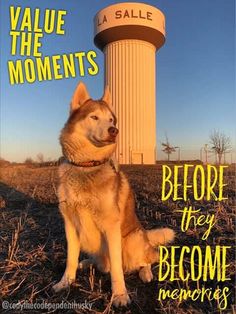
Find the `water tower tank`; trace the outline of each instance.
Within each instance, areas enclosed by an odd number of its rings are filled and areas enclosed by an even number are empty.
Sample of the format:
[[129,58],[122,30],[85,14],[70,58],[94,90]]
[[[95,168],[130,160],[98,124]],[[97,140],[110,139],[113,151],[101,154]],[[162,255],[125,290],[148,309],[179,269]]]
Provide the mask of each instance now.
[[97,47],[103,51],[105,59],[104,65],[105,69],[105,85],[109,86],[111,92],[113,109],[117,116],[118,120],[119,136],[116,156],[120,164],[155,164],[156,158],[156,51],[165,43],[165,18],[162,12],[155,7],[143,3],[127,2],[125,3],[118,3],[107,7],[99,11],[94,18],[95,34],[94,41]]

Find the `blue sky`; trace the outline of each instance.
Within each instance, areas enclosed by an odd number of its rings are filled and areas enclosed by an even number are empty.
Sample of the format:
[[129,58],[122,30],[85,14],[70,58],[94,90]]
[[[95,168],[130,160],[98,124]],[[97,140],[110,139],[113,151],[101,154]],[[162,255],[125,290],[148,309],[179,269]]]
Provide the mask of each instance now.
[[[1,157],[11,161],[23,161],[27,157],[35,158],[38,153],[42,152],[46,158],[56,159],[62,154],[58,141],[59,132],[67,118],[70,99],[77,82],[82,79],[86,83],[93,98],[100,98],[103,92],[103,54],[95,46],[93,42],[93,18],[97,11],[111,4],[119,2],[106,0],[99,1],[87,0],[53,0],[49,1],[43,0],[5,0],[0,2],[1,10],[0,21],[1,27]],[[211,131],[215,129],[221,130],[232,139],[232,143],[235,150],[235,45],[235,4],[233,0],[157,0],[155,1],[143,1],[161,9],[166,17],[166,44],[157,52],[157,144],[159,148],[167,132],[170,142],[176,146],[180,146],[184,157],[199,157],[200,148],[208,142]],[[54,35],[45,36],[43,40],[43,55],[65,54],[81,51],[95,50],[97,54],[96,62],[99,66],[99,74],[95,76],[88,76],[58,80],[38,82],[31,84],[10,85],[8,76],[7,61],[19,58],[10,55],[10,26],[9,9],[10,5],[35,8],[39,7],[42,11],[47,8],[66,10],[65,25],[66,34],[64,36]]]

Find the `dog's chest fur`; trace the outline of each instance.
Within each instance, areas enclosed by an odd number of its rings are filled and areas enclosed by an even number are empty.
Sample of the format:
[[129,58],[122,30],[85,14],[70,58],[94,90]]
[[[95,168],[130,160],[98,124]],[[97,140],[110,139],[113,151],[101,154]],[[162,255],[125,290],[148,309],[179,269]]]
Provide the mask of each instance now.
[[[110,165],[103,165],[97,169],[92,170],[82,169],[65,163],[60,166],[59,170],[60,184],[59,182],[58,194],[60,202],[65,203],[65,206],[60,206],[62,214],[68,218],[75,225],[80,237],[81,245],[83,250],[89,253],[95,253],[100,250],[102,233],[101,233],[105,219],[109,219],[109,214],[108,210],[111,210],[108,204],[107,211],[103,209],[107,207],[103,203],[110,203],[111,198],[117,198],[118,189],[119,175],[114,171]],[[102,202],[104,206],[100,206]]]
[[59,198],[61,201],[64,195],[64,197],[67,202],[74,203],[81,207],[85,207],[91,210],[95,209],[99,204],[98,204],[101,200],[104,201],[104,196],[107,196],[107,194],[114,194],[117,189],[117,175],[109,164],[107,165],[102,165],[101,168],[95,169],[81,169],[66,163],[61,165],[59,169],[59,176],[60,180],[59,191]]

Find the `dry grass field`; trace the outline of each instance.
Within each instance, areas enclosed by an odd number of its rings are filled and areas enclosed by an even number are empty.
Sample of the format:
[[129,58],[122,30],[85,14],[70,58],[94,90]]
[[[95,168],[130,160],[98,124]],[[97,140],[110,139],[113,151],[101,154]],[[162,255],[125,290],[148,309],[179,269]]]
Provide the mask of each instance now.
[[[111,306],[110,277],[101,273],[92,267],[85,271],[78,271],[77,280],[69,290],[56,294],[51,289],[52,285],[59,280],[64,270],[66,258],[66,246],[63,223],[58,210],[56,193],[57,179],[57,167],[33,168],[22,166],[9,166],[1,169],[0,182],[0,225],[1,229],[0,242],[0,273],[1,301],[23,304],[25,301],[31,304],[38,303],[56,304],[63,302],[65,304],[91,302],[93,308],[69,309],[37,309],[25,310],[1,309],[1,313],[137,313],[174,313],[178,314],[211,313],[235,313],[234,303],[235,297],[234,291],[235,281],[235,220],[236,214],[235,191],[235,168],[228,168],[226,174],[228,200],[221,203],[203,200],[198,202],[191,200],[187,202],[196,208],[201,208],[202,213],[216,213],[216,223],[207,240],[203,241],[201,237],[206,227],[191,228],[185,233],[180,231],[181,214],[175,211],[184,207],[185,203],[171,201],[161,202],[161,165],[156,166],[127,166],[123,167],[135,192],[138,215],[144,227],[148,228],[169,226],[175,230],[177,235],[174,245],[186,246],[199,245],[203,248],[207,245],[228,245],[233,247],[227,256],[230,265],[227,269],[231,280],[223,283],[219,282],[215,279],[209,282],[177,281],[169,281],[157,282],[158,265],[153,265],[154,281],[148,284],[142,283],[136,273],[126,275],[126,282],[128,290],[132,299],[132,303],[128,308],[116,309]],[[195,289],[203,285],[214,288],[227,285],[231,291],[228,300],[228,309],[224,311],[218,310],[218,301],[204,299],[204,302],[187,300],[182,301],[167,299],[160,302],[157,299],[158,289],[162,287],[168,289],[182,288]],[[187,257],[183,263],[186,270],[191,266]]]

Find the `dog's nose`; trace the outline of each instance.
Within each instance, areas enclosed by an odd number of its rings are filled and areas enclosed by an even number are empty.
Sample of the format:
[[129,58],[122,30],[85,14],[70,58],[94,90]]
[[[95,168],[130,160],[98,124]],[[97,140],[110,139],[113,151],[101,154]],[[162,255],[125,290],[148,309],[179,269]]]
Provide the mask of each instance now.
[[110,127],[108,130],[109,135],[113,137],[116,137],[119,131],[118,129],[114,127]]

